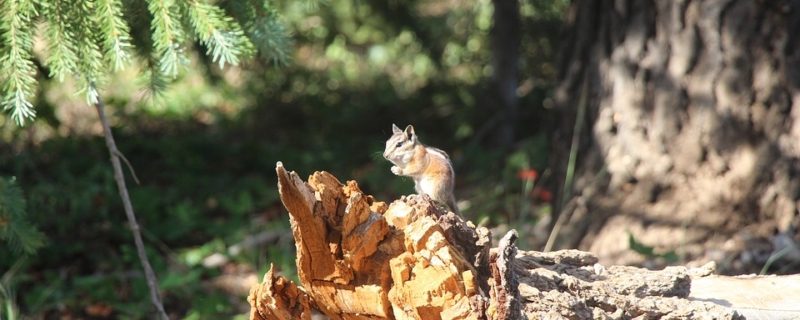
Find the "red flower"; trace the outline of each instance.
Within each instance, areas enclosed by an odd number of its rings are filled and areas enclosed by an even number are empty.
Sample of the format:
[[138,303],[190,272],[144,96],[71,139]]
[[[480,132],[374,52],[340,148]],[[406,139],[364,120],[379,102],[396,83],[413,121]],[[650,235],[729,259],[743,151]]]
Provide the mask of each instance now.
[[522,170],[518,171],[517,176],[520,180],[526,181],[530,180],[531,181],[535,180],[538,176],[538,172],[534,169],[524,169],[526,170]]
[[534,198],[540,201],[545,202],[549,202],[552,200],[553,196],[552,192],[544,188],[539,187],[535,187],[532,191],[531,194]]

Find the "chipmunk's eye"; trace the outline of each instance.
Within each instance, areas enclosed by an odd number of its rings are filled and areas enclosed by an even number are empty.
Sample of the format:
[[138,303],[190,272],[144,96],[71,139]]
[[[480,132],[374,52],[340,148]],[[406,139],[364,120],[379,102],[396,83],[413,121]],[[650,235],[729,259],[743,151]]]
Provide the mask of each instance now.
[[399,142],[396,144],[396,147],[400,147],[403,143],[403,141]]

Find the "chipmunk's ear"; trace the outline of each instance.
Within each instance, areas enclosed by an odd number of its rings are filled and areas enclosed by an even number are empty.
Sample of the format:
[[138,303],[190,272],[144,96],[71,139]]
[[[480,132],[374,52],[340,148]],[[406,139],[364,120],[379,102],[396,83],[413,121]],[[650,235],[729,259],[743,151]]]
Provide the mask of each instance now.
[[397,134],[402,133],[402,130],[394,124],[392,124],[392,130],[394,134]]
[[415,133],[414,128],[412,125],[408,125],[405,129],[405,131],[404,132],[408,140],[414,140],[416,137]]

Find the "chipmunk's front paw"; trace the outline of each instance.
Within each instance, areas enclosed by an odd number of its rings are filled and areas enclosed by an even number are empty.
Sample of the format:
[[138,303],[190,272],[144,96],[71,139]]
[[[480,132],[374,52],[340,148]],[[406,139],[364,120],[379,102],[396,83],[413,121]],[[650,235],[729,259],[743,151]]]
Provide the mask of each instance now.
[[402,169],[400,167],[396,166],[392,166],[390,169],[392,173],[394,173],[396,175],[401,175],[402,173]]

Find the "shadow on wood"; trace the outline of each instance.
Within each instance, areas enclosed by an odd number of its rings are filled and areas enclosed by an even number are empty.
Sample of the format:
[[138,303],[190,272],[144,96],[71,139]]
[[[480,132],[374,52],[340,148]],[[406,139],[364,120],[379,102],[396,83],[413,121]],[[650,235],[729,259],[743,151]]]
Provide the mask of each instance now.
[[248,299],[251,305],[250,319],[310,319],[313,312],[320,312],[333,319],[518,319],[545,318],[590,319],[594,318],[623,319],[640,317],[648,319],[744,319],[732,307],[715,304],[713,299],[689,298],[693,277],[702,278],[713,272],[713,267],[694,269],[671,267],[658,271],[622,266],[603,267],[592,254],[573,249],[548,253],[516,251],[516,233],[512,231],[505,235],[496,248],[492,248],[488,229],[476,227],[425,196],[410,195],[388,204],[363,193],[354,180],[343,184],[328,172],[314,172],[305,183],[295,172],[287,172],[279,162],[276,169],[281,200],[288,210],[297,251],[297,270],[301,287],[269,271],[261,284],[253,288]]

